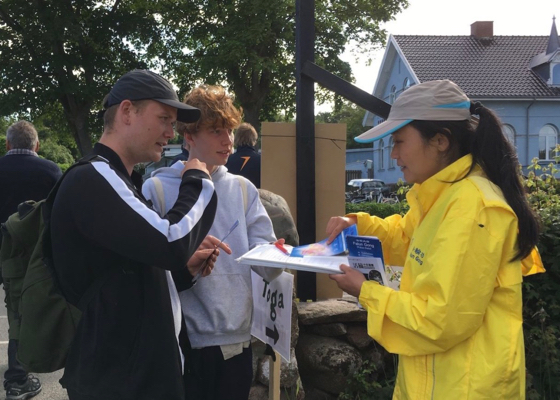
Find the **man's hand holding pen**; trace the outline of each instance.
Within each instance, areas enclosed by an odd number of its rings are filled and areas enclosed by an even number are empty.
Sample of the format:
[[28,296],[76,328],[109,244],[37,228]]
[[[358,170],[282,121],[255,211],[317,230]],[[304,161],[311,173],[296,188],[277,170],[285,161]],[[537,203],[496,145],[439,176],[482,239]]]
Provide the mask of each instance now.
[[195,276],[199,274],[199,272],[201,277],[207,276],[212,272],[213,268],[221,249],[228,254],[232,253],[230,247],[214,236],[208,235],[203,241],[199,247],[187,263],[187,267],[191,275]]
[[[207,258],[200,264],[197,263],[198,267],[196,273],[191,273],[194,277],[192,281],[194,285],[200,277],[205,277],[211,273],[218,255],[219,255],[219,248],[222,248],[228,254],[232,254],[231,250],[227,244],[223,244],[224,240],[239,226],[239,218],[233,224],[223,238],[219,239],[209,234],[204,240],[197,251],[206,252]],[[188,262],[186,267],[189,267]],[[191,271],[190,267],[188,271]]]

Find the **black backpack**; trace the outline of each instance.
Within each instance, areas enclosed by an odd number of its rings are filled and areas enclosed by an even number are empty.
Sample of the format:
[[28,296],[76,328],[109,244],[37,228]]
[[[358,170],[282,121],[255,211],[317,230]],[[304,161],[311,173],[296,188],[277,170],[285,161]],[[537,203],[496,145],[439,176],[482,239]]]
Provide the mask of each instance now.
[[28,372],[46,373],[55,371],[64,367],[67,355],[69,350],[81,316],[81,312],[103,284],[107,276],[100,276],[88,289],[76,307],[67,301],[58,286],[52,259],[52,251],[50,233],[50,217],[55,197],[62,181],[70,170],[95,160],[108,162],[101,157],[93,155],[82,159],[70,167],[57,182],[45,200],[37,201],[27,201],[20,204],[16,213],[12,214],[2,226],[2,244],[0,250],[0,266],[6,292],[6,304],[9,322],[9,338],[18,340],[17,359]]

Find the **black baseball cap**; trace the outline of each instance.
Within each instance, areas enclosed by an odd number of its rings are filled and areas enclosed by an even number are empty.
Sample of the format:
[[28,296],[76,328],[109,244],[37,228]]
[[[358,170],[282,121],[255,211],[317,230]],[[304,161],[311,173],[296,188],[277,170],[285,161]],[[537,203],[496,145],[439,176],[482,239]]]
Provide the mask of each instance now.
[[152,100],[177,108],[177,120],[186,123],[196,122],[200,117],[201,113],[199,109],[180,102],[178,97],[170,82],[161,76],[151,71],[142,69],[135,69],[122,76],[115,84],[107,96],[103,105],[104,109],[106,109],[125,100],[137,101],[140,100]]

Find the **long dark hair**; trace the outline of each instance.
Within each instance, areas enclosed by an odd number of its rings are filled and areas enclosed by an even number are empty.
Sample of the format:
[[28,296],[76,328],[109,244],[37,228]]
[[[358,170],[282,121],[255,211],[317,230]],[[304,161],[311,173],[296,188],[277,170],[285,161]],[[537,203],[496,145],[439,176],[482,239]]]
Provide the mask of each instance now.
[[472,171],[476,164],[480,165],[490,181],[500,187],[507,202],[516,214],[518,221],[517,252],[513,260],[520,260],[529,255],[538,241],[539,231],[539,222],[528,202],[521,179],[518,159],[515,149],[503,134],[501,122],[494,112],[478,103],[471,103],[471,113],[480,116],[478,122],[466,120],[462,121],[423,121],[417,120],[410,122],[412,126],[419,130],[424,140],[428,141],[438,133],[445,135],[451,144],[448,154],[448,161],[452,162],[467,154],[472,154],[473,162],[469,170],[462,180]]

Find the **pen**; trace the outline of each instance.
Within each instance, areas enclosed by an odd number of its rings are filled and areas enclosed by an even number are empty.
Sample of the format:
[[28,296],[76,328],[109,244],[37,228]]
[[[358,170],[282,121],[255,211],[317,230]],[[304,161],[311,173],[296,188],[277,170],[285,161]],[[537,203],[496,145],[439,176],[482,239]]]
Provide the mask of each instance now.
[[278,243],[275,243],[275,247],[276,247],[285,254],[288,255],[289,255],[289,252],[284,248],[282,244]]
[[[192,281],[193,285],[196,283],[201,276],[209,260],[213,253],[211,253],[206,259],[201,266],[198,272],[195,276]],[[218,244],[214,246],[214,250],[226,239],[239,224],[239,220],[236,220],[232,226],[223,238],[222,238]]]

